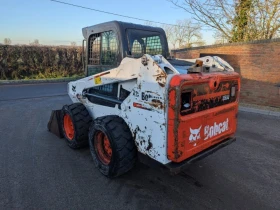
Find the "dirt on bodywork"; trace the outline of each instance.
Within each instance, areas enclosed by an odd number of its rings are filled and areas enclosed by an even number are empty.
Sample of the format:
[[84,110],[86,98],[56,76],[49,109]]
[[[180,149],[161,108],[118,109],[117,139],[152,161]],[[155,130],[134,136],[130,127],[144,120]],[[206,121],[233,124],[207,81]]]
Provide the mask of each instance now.
[[168,122],[168,159],[169,159],[175,162],[179,162],[219,142],[224,140],[234,134],[236,129],[236,114],[238,110],[238,105],[237,100],[240,89],[239,77],[237,73],[232,73],[228,75],[220,74],[221,75],[216,74],[214,81],[211,77],[202,74],[194,75],[180,75],[173,77],[170,83],[169,93]]

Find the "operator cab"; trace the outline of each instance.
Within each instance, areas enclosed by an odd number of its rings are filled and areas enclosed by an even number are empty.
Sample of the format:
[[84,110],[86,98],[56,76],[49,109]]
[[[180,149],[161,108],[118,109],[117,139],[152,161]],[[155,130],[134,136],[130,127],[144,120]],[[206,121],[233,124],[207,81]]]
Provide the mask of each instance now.
[[85,68],[86,76],[88,76],[102,72],[117,67],[125,57],[140,58],[145,54],[154,55],[162,55],[165,57],[169,56],[169,53],[167,41],[165,33],[163,29],[158,27],[153,27],[117,21],[113,21],[83,28],[83,35],[87,46],[85,64]]

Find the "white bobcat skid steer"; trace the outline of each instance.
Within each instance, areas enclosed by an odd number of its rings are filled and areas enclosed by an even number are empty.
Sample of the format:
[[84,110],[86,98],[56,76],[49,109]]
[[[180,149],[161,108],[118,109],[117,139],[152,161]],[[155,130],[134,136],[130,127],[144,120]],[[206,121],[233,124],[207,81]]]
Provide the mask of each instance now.
[[220,58],[208,56],[194,60],[168,60],[168,48],[165,33],[161,28],[145,26],[114,21],[89,27],[83,29],[83,34],[87,44],[85,68],[87,77],[68,84],[68,93],[74,104],[63,106],[62,110],[53,111],[48,127],[50,131],[64,137],[71,148],[78,148],[89,144],[92,156],[98,169],[107,177],[114,177],[129,171],[134,165],[138,157],[144,157],[166,166],[173,172],[177,172],[183,167],[210,154],[235,140],[236,125],[240,84],[239,75],[235,73],[231,66]]

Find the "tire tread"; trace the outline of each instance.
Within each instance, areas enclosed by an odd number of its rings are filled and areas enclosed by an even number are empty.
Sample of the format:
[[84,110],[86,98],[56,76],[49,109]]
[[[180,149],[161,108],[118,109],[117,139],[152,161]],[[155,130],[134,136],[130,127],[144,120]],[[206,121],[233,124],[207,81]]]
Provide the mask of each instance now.
[[74,131],[76,132],[75,136],[76,138],[74,142],[69,142],[69,146],[74,149],[80,148],[88,145],[88,133],[90,125],[92,121],[92,119],[88,112],[86,108],[83,104],[79,103],[75,103],[73,104],[64,106],[63,109],[68,110],[72,115],[73,119],[72,119],[76,130]]
[[93,138],[93,135],[95,131],[95,125],[103,125],[110,133],[114,141],[116,155],[118,158],[114,167],[108,175],[105,174],[106,176],[111,177],[115,177],[123,174],[127,172],[131,169],[133,168],[137,159],[137,151],[132,135],[128,126],[123,119],[118,116],[112,115],[104,117],[102,117],[98,118],[94,120],[90,129],[90,131],[89,138]]

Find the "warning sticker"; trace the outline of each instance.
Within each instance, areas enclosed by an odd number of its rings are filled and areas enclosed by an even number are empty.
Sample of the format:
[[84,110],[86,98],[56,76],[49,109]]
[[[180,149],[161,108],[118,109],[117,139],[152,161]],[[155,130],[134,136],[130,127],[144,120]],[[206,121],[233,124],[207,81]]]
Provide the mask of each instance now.
[[101,84],[102,83],[100,75],[99,77],[95,77],[94,80],[95,84]]

